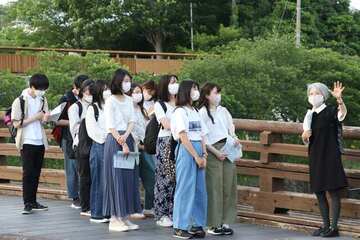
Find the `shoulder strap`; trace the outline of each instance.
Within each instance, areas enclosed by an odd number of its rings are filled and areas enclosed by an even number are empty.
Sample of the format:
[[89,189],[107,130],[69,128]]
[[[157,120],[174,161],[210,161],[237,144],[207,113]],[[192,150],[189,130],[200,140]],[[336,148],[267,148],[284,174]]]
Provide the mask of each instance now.
[[22,127],[23,123],[23,122],[25,118],[25,100],[23,96],[21,95],[19,98],[21,113],[21,120],[20,124]]
[[99,115],[99,111],[97,106],[95,105],[97,104],[92,104],[94,111],[94,116],[96,121],[98,121]]
[[77,101],[76,104],[78,105],[79,111],[79,118],[81,118],[83,109],[82,105],[80,101]]
[[165,113],[165,115],[167,111],[167,107],[165,103],[166,102],[160,101],[159,102]]

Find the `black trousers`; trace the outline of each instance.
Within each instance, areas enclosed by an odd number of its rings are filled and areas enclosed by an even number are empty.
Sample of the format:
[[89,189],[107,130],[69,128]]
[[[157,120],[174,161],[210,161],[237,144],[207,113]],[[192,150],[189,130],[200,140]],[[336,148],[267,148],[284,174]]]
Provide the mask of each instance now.
[[80,187],[79,192],[81,210],[84,211],[89,211],[90,209],[90,190],[91,186],[90,167],[89,158],[85,158],[77,157],[78,164],[79,182]]
[[37,200],[36,197],[39,182],[39,178],[41,173],[41,169],[43,164],[45,149],[44,145],[39,145],[41,146],[36,145],[24,144],[21,151],[21,155],[23,171],[23,200],[25,205],[30,204],[36,203]]

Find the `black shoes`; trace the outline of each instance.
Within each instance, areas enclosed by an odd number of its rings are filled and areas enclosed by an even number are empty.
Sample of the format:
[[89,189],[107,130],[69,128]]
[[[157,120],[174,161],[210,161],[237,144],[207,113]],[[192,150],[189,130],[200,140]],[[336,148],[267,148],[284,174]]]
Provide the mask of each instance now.
[[41,204],[37,202],[33,204],[32,205],[32,210],[35,211],[47,211],[48,209],[48,207]]
[[194,238],[203,238],[207,235],[206,234],[202,227],[192,227],[189,232]]
[[234,231],[227,225],[225,224],[220,227],[211,227],[208,229],[208,233],[215,236],[224,235],[233,235],[234,233]]
[[31,214],[33,209],[31,204],[26,204],[24,207],[23,211],[22,212],[23,215],[26,215]]
[[225,235],[233,235],[234,231],[228,226],[229,225],[223,224],[222,228],[224,236]]
[[193,235],[188,232],[189,231],[185,231],[180,229],[174,229],[174,232],[173,237],[183,239],[189,239],[193,238]]
[[338,229],[326,228],[322,228],[322,227],[318,229],[313,232],[312,236],[317,237],[321,236],[322,237],[326,238],[335,237],[339,237],[339,233]]

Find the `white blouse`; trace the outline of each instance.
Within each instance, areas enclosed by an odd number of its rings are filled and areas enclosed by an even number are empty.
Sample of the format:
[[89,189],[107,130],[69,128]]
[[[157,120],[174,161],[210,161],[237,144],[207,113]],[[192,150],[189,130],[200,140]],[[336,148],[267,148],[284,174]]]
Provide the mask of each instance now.
[[124,98],[121,100],[119,100],[113,95],[106,100],[104,110],[105,120],[105,124],[107,133],[110,133],[110,129],[115,129],[118,131],[126,131],[127,127],[130,122],[135,122],[135,113],[132,98],[128,96],[124,95]]
[[223,139],[225,139],[229,136],[235,136],[235,126],[234,126],[232,117],[228,110],[224,107],[220,106],[218,106],[215,111],[211,111],[211,114],[214,120],[214,124],[212,121],[207,112],[206,107],[202,107],[199,112],[203,121],[209,130],[210,130],[206,136],[206,144],[212,145],[219,141]]
[[103,105],[103,109],[100,109],[98,104],[96,103],[97,108],[99,113],[98,120],[99,121],[96,121],[94,108],[91,104],[88,108],[85,120],[86,122],[86,127],[88,135],[92,140],[100,144],[106,143],[105,142],[107,135],[104,112],[104,107]]
[[[156,102],[154,106],[155,111],[155,115],[159,123],[160,123],[161,119],[167,118],[170,122],[171,118],[171,117],[175,108],[175,107],[171,105],[167,102],[165,102],[167,109],[166,114],[164,111],[160,103],[158,102]],[[158,137],[166,137],[171,136],[171,130],[167,129],[160,128],[160,129]]]
[[89,105],[88,103],[84,101],[80,101],[82,105],[82,113],[80,117],[79,116],[79,108],[77,104],[76,103],[72,104],[68,110],[69,123],[69,127],[70,131],[73,141],[73,146],[77,146],[79,141],[78,136],[78,134],[80,126],[81,121],[86,117],[87,109]]
[[147,122],[143,114],[142,113],[140,108],[135,108],[135,118],[136,118],[133,131],[132,130],[133,136],[137,141],[143,141],[145,137],[145,133]]

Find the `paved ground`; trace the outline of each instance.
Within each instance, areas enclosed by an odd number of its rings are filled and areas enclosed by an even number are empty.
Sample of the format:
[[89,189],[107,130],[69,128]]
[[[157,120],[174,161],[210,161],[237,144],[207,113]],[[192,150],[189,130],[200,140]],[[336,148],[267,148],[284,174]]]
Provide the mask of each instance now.
[[[109,233],[106,224],[98,224],[90,223],[88,218],[80,217],[79,212],[70,208],[70,203],[65,201],[43,200],[41,202],[49,205],[49,211],[25,216],[20,214],[22,209],[22,203],[21,198],[0,195],[0,240],[6,239],[17,240],[42,240],[49,239],[54,240],[73,239],[79,240],[83,239],[90,240],[110,239],[143,240],[155,240],[172,239],[172,233],[171,229],[164,229],[157,227],[152,219],[136,222],[142,227],[139,231],[124,233]],[[224,238],[230,240],[234,239],[249,240],[291,240],[320,239],[310,237],[303,233],[289,231],[280,229],[247,224],[237,224],[234,228],[236,235]],[[337,238],[343,240],[352,239],[347,237]],[[209,236],[206,239],[216,239],[215,237]],[[218,237],[220,239],[224,237]]]

